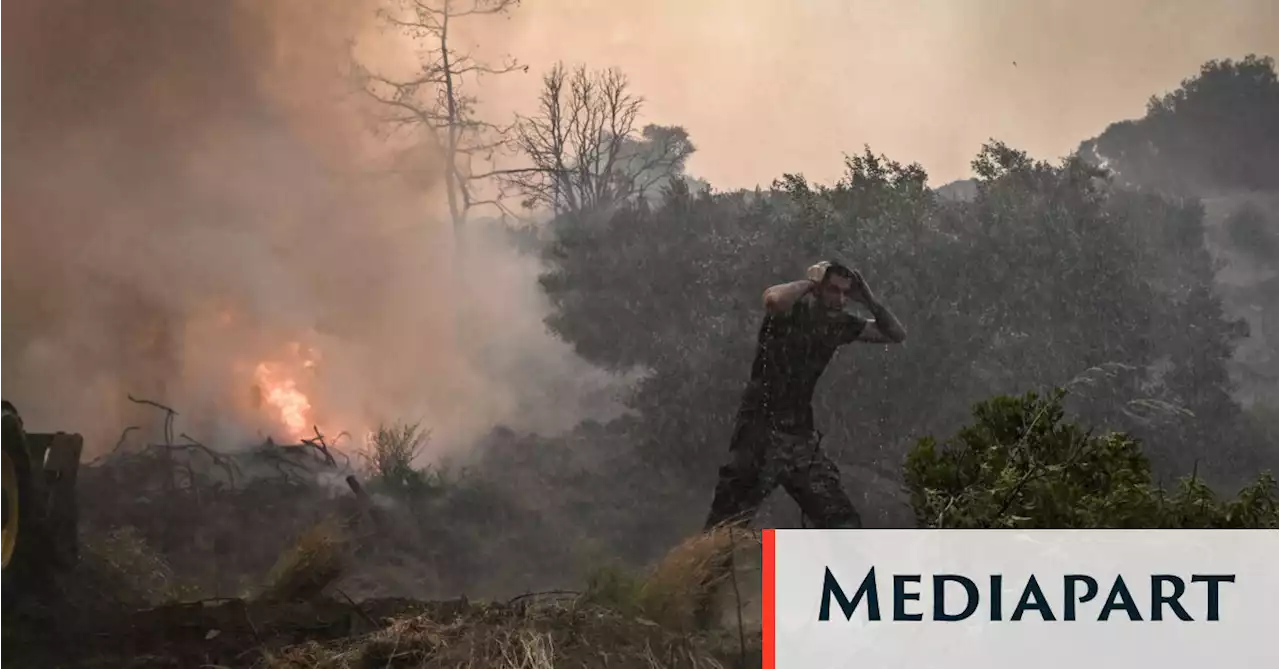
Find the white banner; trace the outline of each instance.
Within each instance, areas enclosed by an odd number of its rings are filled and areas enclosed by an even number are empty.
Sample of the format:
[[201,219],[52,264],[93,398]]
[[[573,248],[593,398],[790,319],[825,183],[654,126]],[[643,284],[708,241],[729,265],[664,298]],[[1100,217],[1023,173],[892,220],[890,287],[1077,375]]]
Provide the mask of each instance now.
[[1280,666],[1280,532],[1263,530],[765,530],[763,538],[764,667],[818,669],[826,667],[931,668],[1132,669],[1136,667],[1270,669]]

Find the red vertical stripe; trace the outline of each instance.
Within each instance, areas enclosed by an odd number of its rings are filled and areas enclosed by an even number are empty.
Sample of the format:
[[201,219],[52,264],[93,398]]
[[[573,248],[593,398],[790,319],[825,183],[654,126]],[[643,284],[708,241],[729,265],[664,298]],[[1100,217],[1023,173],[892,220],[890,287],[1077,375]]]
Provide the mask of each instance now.
[[775,529],[763,529],[762,535],[762,669],[775,669],[776,655],[776,571],[776,556]]

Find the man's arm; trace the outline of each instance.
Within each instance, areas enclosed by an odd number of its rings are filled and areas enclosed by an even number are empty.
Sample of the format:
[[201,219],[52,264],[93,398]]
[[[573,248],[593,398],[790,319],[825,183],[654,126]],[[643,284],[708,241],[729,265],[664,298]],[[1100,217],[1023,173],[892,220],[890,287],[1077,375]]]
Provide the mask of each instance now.
[[861,330],[855,340],[866,343],[879,343],[883,344],[902,343],[906,337],[905,329],[893,313],[877,299],[860,273],[854,270],[853,297],[869,309],[875,318],[869,322]]
[[763,301],[765,309],[771,314],[780,315],[789,312],[797,301],[812,290],[816,284],[808,279],[772,286],[765,290],[763,294]]
[[902,325],[891,311],[877,300],[873,298],[864,303],[872,313],[874,317],[861,330],[855,341],[866,343],[892,344],[905,342],[906,332]]

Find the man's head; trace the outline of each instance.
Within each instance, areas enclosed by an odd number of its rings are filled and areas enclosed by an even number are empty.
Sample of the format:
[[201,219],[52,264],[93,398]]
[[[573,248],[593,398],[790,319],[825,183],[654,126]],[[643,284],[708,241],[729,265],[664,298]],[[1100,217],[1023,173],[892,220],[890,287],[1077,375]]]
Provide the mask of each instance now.
[[842,311],[852,298],[852,293],[856,282],[854,272],[840,261],[829,261],[823,277],[815,290],[819,303],[829,311]]

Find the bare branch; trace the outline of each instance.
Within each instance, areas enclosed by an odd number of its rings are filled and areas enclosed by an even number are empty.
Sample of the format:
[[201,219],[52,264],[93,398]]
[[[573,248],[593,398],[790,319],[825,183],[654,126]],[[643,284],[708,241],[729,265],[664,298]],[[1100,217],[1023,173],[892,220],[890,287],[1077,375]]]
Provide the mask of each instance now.
[[452,47],[450,40],[453,24],[464,17],[501,14],[517,6],[520,0],[387,0],[388,4],[379,10],[378,15],[388,27],[400,32],[415,42],[419,52],[419,73],[411,78],[399,80],[355,66],[355,73],[365,97],[389,112],[377,118],[379,125],[392,131],[410,129],[419,131],[432,150],[440,155],[448,203],[455,227],[464,224],[471,208],[492,202],[474,197],[473,191],[492,170],[472,169],[473,160],[479,157],[491,162],[495,153],[510,144],[508,136],[513,129],[477,118],[475,98],[466,92],[469,79],[528,70],[510,57],[497,64],[484,63]]
[[497,176],[524,196],[525,207],[547,207],[555,214],[607,207],[644,194],[656,184],[680,172],[693,149],[683,129],[648,126],[638,134],[637,125],[644,99],[631,93],[627,76],[615,68],[592,73],[579,65],[570,75],[560,62],[544,75],[537,114],[520,119],[513,133],[512,144],[531,165],[528,169],[502,171]]

